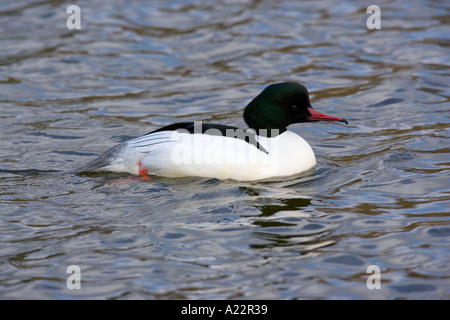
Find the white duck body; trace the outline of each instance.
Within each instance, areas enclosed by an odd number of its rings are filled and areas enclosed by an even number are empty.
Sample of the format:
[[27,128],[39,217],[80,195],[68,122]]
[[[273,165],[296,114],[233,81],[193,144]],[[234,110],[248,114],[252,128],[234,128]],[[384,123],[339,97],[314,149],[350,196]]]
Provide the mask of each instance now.
[[259,147],[240,138],[207,134],[195,134],[177,131],[163,131],[151,133],[128,141],[123,143],[109,160],[110,164],[98,169],[102,171],[127,172],[134,174],[139,174],[140,170],[145,169],[150,174],[172,177],[196,176],[249,181],[258,180],[281,176],[288,176],[308,170],[316,164],[315,156],[309,144],[302,138],[291,131],[287,130],[281,134],[271,138],[255,135]]

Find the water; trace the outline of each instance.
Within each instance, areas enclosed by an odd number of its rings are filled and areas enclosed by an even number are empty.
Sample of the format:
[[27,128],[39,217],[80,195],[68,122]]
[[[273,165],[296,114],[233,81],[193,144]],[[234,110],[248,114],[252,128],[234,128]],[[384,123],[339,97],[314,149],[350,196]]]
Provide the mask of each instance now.
[[[449,4],[442,1],[381,1],[381,30],[367,30],[367,8],[357,1],[326,2],[310,1],[179,1],[97,1],[81,2],[81,30],[69,30],[66,26],[68,3],[26,0],[0,4],[0,137],[0,299],[65,299],[174,299],[450,299],[449,148]],[[318,161],[315,171],[274,181],[248,183],[199,178],[173,179],[153,176],[152,180],[111,186],[111,182],[128,176],[117,174],[72,175],[63,173],[84,164],[115,144],[173,122],[199,120],[245,127],[242,118],[243,107],[268,84],[286,80],[304,83],[311,92],[313,105],[321,112],[349,119],[349,126],[335,123],[298,124],[290,127],[313,145]],[[71,264],[81,267],[81,289],[67,289],[68,269]],[[368,289],[369,265],[379,266],[381,289]]]

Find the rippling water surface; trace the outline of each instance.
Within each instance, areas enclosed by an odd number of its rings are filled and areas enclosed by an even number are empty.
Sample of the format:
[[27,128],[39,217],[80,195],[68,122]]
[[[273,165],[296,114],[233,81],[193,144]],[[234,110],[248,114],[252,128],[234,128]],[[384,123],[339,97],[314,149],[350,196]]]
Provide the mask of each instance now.
[[[69,30],[66,25],[68,2],[26,0],[0,4],[0,265],[0,298],[185,299],[393,299],[450,299],[449,95],[449,36],[450,6],[443,1],[384,1],[378,4],[381,10],[381,30],[367,30],[366,5],[359,1],[175,1],[77,1],[81,9],[81,30]],[[297,124],[290,128],[311,143],[319,163],[313,172],[278,180],[248,183],[199,178],[173,179],[153,176],[151,180],[111,186],[111,182],[127,176],[118,174],[71,175],[63,173],[89,161],[113,145],[172,122],[198,120],[245,126],[241,117],[244,106],[268,84],[280,81],[299,81],[310,89],[313,105],[322,112],[347,118],[350,125],[331,123]],[[79,265],[81,273],[81,290],[67,288],[69,265]],[[368,289],[369,265],[380,267],[381,289]]]

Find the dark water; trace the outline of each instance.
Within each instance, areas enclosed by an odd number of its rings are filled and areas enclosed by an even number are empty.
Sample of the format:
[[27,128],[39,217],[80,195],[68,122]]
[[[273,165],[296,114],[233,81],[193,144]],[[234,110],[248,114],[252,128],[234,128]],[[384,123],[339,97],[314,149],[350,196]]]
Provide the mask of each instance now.
[[[0,298],[184,299],[379,299],[450,299],[449,74],[450,5],[443,1],[386,1],[377,3],[381,9],[381,30],[367,30],[367,5],[359,1],[176,1],[82,1],[74,2],[27,0],[0,4],[0,253]],[[349,126],[332,123],[301,124],[290,127],[311,143],[319,162],[314,172],[275,181],[245,183],[198,178],[172,179],[152,176],[153,180],[113,186],[110,182],[127,177],[119,174],[74,175],[61,173],[86,163],[114,144],[177,121],[199,120],[244,126],[241,116],[244,106],[268,84],[285,80],[302,82],[311,90],[313,104],[319,111],[349,119]],[[68,30],[66,8],[72,3],[81,7],[81,30]],[[81,273],[81,290],[67,288],[67,266],[78,265]],[[369,265],[379,266],[381,289],[368,289]]]

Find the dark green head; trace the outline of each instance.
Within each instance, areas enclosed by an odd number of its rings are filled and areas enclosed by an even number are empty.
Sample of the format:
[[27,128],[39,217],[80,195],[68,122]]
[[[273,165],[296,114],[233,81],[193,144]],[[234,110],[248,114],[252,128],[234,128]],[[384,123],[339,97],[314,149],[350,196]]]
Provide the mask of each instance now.
[[261,129],[267,129],[268,136],[274,136],[270,134],[272,129],[278,129],[280,134],[287,130],[286,128],[289,124],[324,120],[327,121],[339,121],[347,123],[347,121],[343,118],[328,116],[317,112],[311,105],[308,91],[303,85],[292,82],[284,82],[271,85],[267,87],[255,98],[246,106],[244,113],[244,119],[249,127],[256,130],[257,134]]

